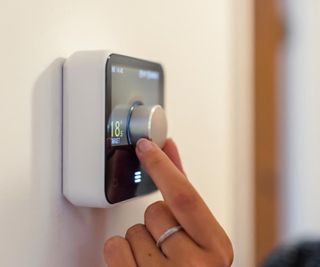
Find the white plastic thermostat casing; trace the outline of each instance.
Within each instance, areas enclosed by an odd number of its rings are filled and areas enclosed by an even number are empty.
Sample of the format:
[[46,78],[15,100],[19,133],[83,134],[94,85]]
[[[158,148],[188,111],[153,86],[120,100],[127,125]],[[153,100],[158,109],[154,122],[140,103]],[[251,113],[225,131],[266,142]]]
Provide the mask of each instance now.
[[[161,147],[164,143],[167,132],[166,117],[161,105],[163,105],[163,72],[160,64],[119,55],[113,54],[105,50],[98,51],[80,51],[73,54],[65,61],[63,69],[63,194],[71,203],[77,206],[105,208],[134,197],[150,193],[156,189],[155,185],[141,167],[135,156],[133,146],[140,137],[150,138]],[[117,127],[124,126],[116,130],[119,136],[113,137],[114,131],[109,129],[109,121],[112,129],[116,122]],[[110,81],[114,74],[114,89],[109,89],[112,87]],[[128,117],[123,110],[130,110]],[[111,67],[110,62],[117,64]],[[111,101],[112,92],[115,94]],[[111,76],[107,82],[107,75]]]
[[63,192],[69,201],[78,206],[100,207],[102,208],[110,206],[105,197],[104,172],[104,162],[105,118],[105,94],[106,72],[106,62],[111,52],[103,51],[80,51],[75,53],[66,59],[63,69]]

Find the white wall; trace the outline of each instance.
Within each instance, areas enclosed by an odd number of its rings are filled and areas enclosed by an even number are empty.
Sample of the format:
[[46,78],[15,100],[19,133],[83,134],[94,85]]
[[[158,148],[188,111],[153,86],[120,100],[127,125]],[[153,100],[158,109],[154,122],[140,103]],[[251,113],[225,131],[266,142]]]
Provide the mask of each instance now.
[[320,34],[319,30],[320,24],[320,2],[311,0],[292,0],[286,1],[287,29],[287,43],[284,49],[286,55],[284,59],[284,71],[285,75],[284,88],[282,95],[282,137],[282,190],[283,202],[281,216],[281,234],[283,240],[290,241],[305,238],[320,238],[320,166],[319,162],[320,156],[320,77],[319,73],[320,67]]
[[199,0],[195,1],[151,1],[67,0],[45,1],[36,0],[24,1],[0,0],[0,146],[0,266],[10,267],[15,266],[75,266],[79,267],[103,266],[101,250],[104,240],[111,235],[124,234],[127,227],[142,220],[145,207],[160,196],[155,194],[109,210],[77,208],[70,205],[61,195],[61,68],[64,58],[76,50],[109,48],[121,53],[162,62],[166,71],[167,106],[170,132],[179,145],[186,170],[192,180],[222,224],[234,239],[241,226],[235,218],[236,202],[235,196],[236,186],[234,174],[234,136],[232,132],[235,119],[233,106],[235,94],[233,83],[234,74],[233,15],[235,11],[232,1]]
[[234,54],[233,58],[234,74],[232,79],[233,83],[233,120],[232,118],[233,150],[234,163],[233,172],[234,201],[233,210],[233,228],[234,230],[233,243],[235,254],[234,266],[254,266],[254,255],[255,251],[254,238],[254,165],[254,151],[253,147],[254,133],[254,119],[253,64],[253,51],[254,8],[252,0],[243,0],[239,1],[234,1],[234,32],[232,41]]

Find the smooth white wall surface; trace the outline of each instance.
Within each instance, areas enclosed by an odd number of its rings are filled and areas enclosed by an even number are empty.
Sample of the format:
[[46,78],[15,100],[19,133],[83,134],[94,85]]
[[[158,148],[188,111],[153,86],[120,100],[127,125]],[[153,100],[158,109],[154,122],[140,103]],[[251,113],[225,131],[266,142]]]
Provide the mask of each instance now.
[[16,1],[0,0],[0,129],[0,266],[71,267],[103,266],[102,250],[104,239],[116,234],[123,234],[129,226],[143,220],[143,212],[147,205],[161,197],[159,193],[108,210],[77,208],[69,204],[61,195],[61,70],[63,59],[75,51],[85,49],[111,49],[119,53],[162,62],[166,73],[166,105],[169,121],[170,134],[176,141],[180,149],[185,168],[190,178],[228,233],[234,238],[237,231],[234,214],[236,208],[234,195],[235,187],[232,125],[235,119],[232,99],[235,95],[233,87],[234,70],[233,66],[234,46],[232,42],[234,1],[201,0],[197,1],[127,1],[82,1],[61,0],[53,1]]
[[281,233],[283,241],[320,238],[320,166],[319,162],[320,156],[320,77],[319,73],[320,67],[320,34],[319,30],[320,24],[320,1],[291,0],[285,2],[287,21],[287,36],[285,50],[286,54],[284,61],[285,79],[282,100],[282,147],[282,192]]
[[232,122],[233,146],[232,153],[234,157],[233,177],[234,197],[233,226],[234,231],[233,242],[235,255],[234,262],[234,266],[254,266],[254,255],[255,251],[254,238],[254,165],[253,153],[254,127],[254,111],[253,68],[254,26],[253,22],[254,18],[254,6],[252,0],[234,1],[234,31],[232,44],[234,53],[233,60],[234,64],[233,89],[233,117]]

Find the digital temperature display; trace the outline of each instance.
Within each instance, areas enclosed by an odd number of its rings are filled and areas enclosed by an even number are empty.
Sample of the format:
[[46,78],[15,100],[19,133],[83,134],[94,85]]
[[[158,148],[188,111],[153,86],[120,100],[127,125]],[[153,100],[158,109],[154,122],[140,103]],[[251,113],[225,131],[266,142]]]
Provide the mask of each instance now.
[[121,143],[121,138],[125,137],[124,136],[124,132],[126,131],[122,128],[123,123],[122,119],[121,121],[111,121],[110,125],[111,129],[111,139],[112,145],[120,145]]
[[110,121],[108,125],[109,133],[111,140],[111,146],[115,147],[116,146],[124,146],[129,145],[128,134],[128,118],[130,111],[130,106],[128,105],[117,105],[113,110],[110,117]]

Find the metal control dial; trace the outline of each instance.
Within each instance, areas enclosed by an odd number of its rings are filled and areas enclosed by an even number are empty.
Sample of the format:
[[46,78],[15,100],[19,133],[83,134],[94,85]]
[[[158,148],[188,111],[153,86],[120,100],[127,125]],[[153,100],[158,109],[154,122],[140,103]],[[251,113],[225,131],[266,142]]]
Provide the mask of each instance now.
[[146,138],[154,142],[161,148],[163,148],[167,135],[167,121],[164,109],[159,105],[144,105],[141,103],[136,103],[132,106],[126,105],[119,105],[112,111],[111,120],[109,123],[109,128],[112,146],[118,146],[135,145],[140,138]]
[[129,134],[131,143],[134,144],[141,138],[146,138],[152,141],[157,144],[161,148],[163,148],[167,135],[167,121],[165,112],[163,108],[159,105],[148,106],[144,105],[136,105],[132,111],[131,116],[129,123]]

